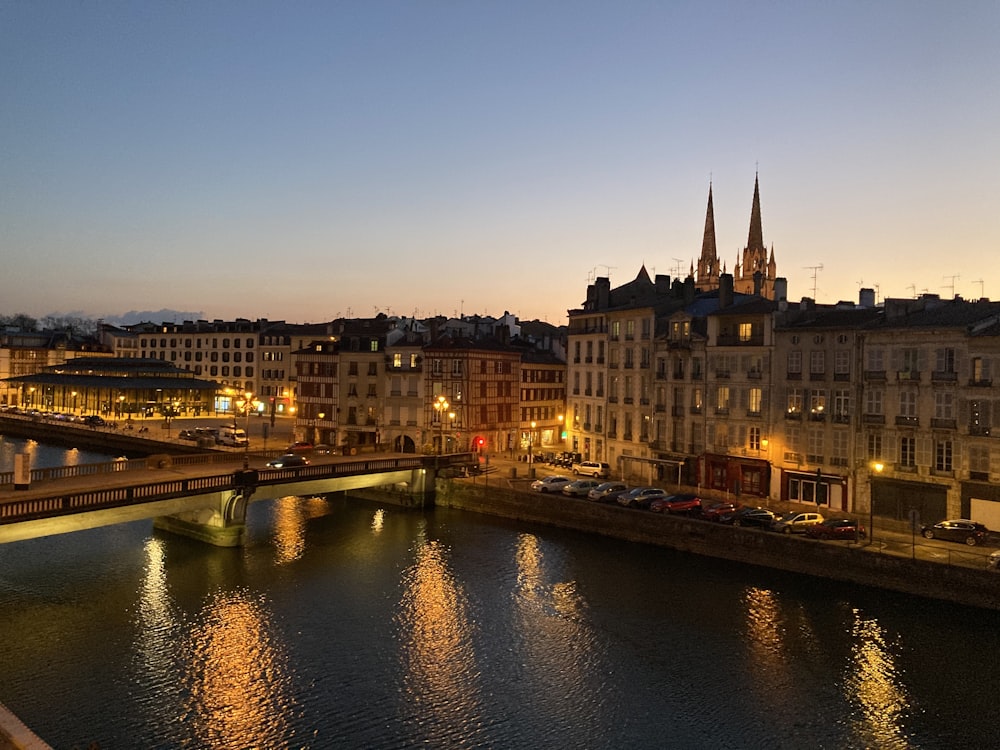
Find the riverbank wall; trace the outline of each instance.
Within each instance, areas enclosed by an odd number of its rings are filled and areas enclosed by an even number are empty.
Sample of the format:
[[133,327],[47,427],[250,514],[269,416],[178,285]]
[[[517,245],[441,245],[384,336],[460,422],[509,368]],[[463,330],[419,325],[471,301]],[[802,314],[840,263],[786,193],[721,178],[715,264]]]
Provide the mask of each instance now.
[[637,543],[655,545],[709,557],[883,589],[969,606],[1000,611],[1000,575],[989,571],[883,554],[874,546],[844,542],[830,543],[749,528],[734,527],[691,518],[647,512],[578,499],[451,480],[438,480],[436,502],[438,506],[586,532]]

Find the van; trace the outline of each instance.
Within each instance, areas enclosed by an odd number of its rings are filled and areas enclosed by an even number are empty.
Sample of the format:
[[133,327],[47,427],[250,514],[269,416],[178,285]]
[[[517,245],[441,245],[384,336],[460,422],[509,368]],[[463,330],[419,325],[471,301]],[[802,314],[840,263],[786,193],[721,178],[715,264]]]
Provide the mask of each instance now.
[[571,469],[575,475],[582,475],[597,478],[609,478],[611,471],[608,463],[592,461],[573,462]]
[[224,426],[219,428],[216,440],[218,444],[233,447],[244,447],[248,446],[248,438],[246,432],[241,428],[230,426]]

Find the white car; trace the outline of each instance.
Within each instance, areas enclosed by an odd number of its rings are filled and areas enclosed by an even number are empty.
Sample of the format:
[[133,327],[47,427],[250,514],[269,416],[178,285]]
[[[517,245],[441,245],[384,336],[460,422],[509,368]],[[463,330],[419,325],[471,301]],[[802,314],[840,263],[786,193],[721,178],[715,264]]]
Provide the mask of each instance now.
[[533,481],[530,486],[531,489],[542,493],[556,492],[560,492],[562,488],[573,481],[571,478],[557,475],[549,476]]

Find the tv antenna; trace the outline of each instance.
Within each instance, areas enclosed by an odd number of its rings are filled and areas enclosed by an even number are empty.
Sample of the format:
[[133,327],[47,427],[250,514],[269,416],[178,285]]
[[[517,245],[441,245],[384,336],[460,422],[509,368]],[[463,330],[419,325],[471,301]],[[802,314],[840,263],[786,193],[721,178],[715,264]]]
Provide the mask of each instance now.
[[979,299],[982,299],[984,295],[984,283],[983,279],[973,281],[972,283],[980,285]]
[[684,259],[678,258],[672,258],[675,264],[671,270],[674,278],[679,278],[683,272],[683,267]]
[[598,264],[597,267],[603,267],[607,270],[605,270],[605,274],[610,280],[610,272],[612,269],[616,269],[617,267],[604,264]]
[[960,278],[960,275],[954,275],[950,276],[945,276],[942,278],[946,280],[950,279],[951,281],[950,286],[946,285],[945,288],[950,288],[951,292],[951,298],[955,298],[955,281]]
[[821,264],[815,266],[808,266],[803,268],[813,271],[812,272],[813,285],[812,288],[813,293],[812,297],[815,302],[817,295],[817,284],[818,272],[823,270],[823,265]]
[[914,299],[916,298],[916,288],[914,284],[912,284],[907,287],[911,292],[911,294]]

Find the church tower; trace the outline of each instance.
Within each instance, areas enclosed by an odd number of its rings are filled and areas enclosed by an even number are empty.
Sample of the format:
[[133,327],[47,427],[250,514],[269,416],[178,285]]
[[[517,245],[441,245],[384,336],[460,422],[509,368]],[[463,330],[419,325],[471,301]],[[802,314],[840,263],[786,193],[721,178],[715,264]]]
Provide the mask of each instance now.
[[734,291],[738,293],[751,294],[758,294],[767,298],[773,298],[773,286],[776,273],[776,264],[772,247],[770,257],[763,241],[758,176],[756,173],[748,240],[734,271]]
[[707,209],[701,254],[697,267],[696,284],[699,288],[707,290],[717,288],[719,284],[720,267],[717,253],[713,203],[712,186],[710,182]]

